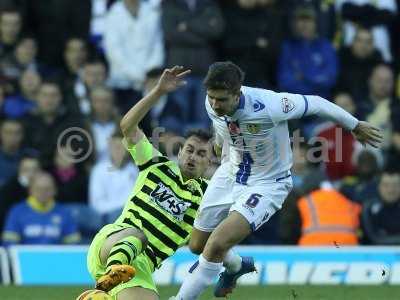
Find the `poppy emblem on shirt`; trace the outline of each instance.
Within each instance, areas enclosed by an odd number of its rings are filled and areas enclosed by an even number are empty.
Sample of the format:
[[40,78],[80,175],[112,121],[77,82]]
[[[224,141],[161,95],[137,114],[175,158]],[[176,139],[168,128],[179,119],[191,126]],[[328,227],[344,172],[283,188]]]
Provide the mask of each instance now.
[[235,123],[233,122],[229,122],[228,126],[229,130],[230,133],[236,135],[240,134],[240,130],[239,126]]
[[294,109],[295,107],[294,103],[290,100],[288,98],[284,98],[281,100],[282,104],[282,110],[284,113],[288,113]]
[[248,132],[250,132],[252,134],[256,134],[260,132],[260,124],[247,124],[247,128]]

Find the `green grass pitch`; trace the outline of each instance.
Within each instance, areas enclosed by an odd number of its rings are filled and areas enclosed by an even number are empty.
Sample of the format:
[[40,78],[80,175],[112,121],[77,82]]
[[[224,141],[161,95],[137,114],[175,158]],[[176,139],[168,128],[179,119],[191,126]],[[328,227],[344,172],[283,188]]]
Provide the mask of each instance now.
[[[228,300],[382,300],[389,300],[400,299],[400,286],[268,286],[251,286],[237,288]],[[0,286],[0,300],[7,300],[75,300],[76,296],[83,292],[88,287],[18,287],[12,286],[8,287]],[[160,300],[166,300],[171,296],[175,294],[178,289],[177,285],[170,287],[160,287]],[[199,299],[204,300],[213,300],[211,288]]]

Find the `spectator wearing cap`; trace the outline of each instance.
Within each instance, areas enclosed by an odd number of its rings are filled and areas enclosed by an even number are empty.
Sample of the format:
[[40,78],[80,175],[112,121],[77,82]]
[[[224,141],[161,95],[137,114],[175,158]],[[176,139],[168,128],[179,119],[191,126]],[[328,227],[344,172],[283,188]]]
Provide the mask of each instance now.
[[398,245],[400,241],[400,170],[387,169],[381,174],[379,181],[378,190],[379,192],[376,198],[371,199],[364,205],[362,215],[362,221],[364,232],[364,242],[369,244],[378,245]]
[[338,69],[338,63],[335,50],[329,41],[324,38],[318,37],[317,30],[316,15],[314,9],[310,6],[300,6],[294,11],[293,26],[293,31],[294,37],[284,41],[278,67],[278,89],[294,93],[319,95],[326,98],[330,95],[332,87],[335,86]]

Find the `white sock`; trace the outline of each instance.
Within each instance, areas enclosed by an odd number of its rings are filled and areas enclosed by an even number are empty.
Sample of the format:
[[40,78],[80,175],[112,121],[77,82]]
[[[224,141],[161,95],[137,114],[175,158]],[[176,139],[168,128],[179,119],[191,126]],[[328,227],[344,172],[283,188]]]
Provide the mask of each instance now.
[[177,300],[195,300],[208,286],[212,284],[214,280],[220,272],[222,267],[222,263],[216,263],[207,261],[201,254],[199,258],[198,266],[193,269],[188,275],[185,279],[176,297]]
[[237,272],[240,270],[242,262],[242,258],[236,253],[231,249],[227,252],[227,253],[223,261],[223,266],[226,268],[227,272],[232,274]]

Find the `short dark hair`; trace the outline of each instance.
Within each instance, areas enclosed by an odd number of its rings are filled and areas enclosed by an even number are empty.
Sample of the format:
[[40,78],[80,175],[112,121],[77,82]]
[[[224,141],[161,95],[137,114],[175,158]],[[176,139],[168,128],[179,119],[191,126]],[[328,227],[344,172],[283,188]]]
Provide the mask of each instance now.
[[212,139],[212,135],[209,131],[202,129],[190,129],[185,135],[185,140],[186,140],[193,136],[198,138],[202,141],[206,143],[207,143]]
[[208,89],[223,90],[227,90],[233,94],[239,92],[244,80],[245,74],[237,65],[230,61],[226,61],[224,62],[216,62],[210,65],[208,72],[203,82],[204,86]]
[[394,176],[399,175],[400,175],[400,170],[394,166],[386,166],[384,170],[382,171],[382,175]]

